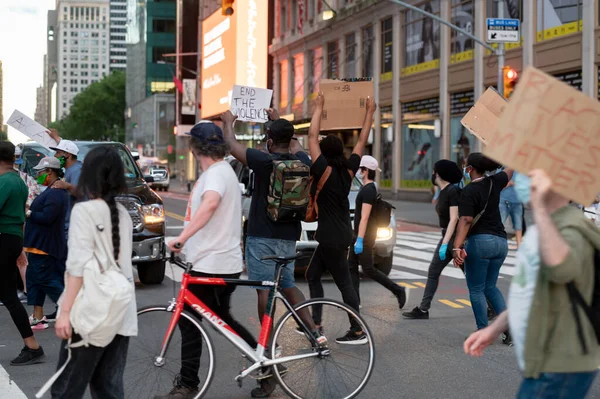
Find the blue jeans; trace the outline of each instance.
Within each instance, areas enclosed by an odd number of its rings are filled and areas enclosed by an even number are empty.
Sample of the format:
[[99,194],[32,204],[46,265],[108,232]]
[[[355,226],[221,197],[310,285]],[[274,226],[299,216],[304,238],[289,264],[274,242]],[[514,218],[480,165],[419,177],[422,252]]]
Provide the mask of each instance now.
[[517,395],[517,399],[581,399],[585,398],[596,376],[597,370],[591,372],[569,373],[543,373],[537,378],[525,378],[522,383],[519,391]]
[[57,303],[64,290],[64,266],[61,261],[49,255],[41,255],[30,253],[28,256],[28,266],[26,272],[27,298],[29,306],[43,306],[46,295],[50,297],[54,303]]
[[[296,255],[296,241],[249,236],[246,240],[245,250],[246,264],[249,279],[260,281],[275,281],[276,275],[276,262],[272,260],[262,260],[263,257],[274,255],[288,257]],[[291,262],[282,268],[282,276],[280,282],[280,287],[285,289],[295,287],[294,272],[294,262]],[[269,289],[269,287],[255,287],[258,289]]]
[[486,297],[489,302],[498,315],[506,309],[506,304],[503,295],[496,286],[500,269],[508,253],[507,239],[497,236],[485,234],[480,234],[468,238],[465,247],[467,254],[465,261],[465,268],[466,280],[470,295],[470,299],[478,330],[487,327],[488,323]]
[[523,206],[521,203],[517,203],[506,201],[500,200],[499,207],[503,224],[505,224],[509,216],[510,216],[513,228],[516,231],[523,231],[523,222],[522,224],[523,216]]

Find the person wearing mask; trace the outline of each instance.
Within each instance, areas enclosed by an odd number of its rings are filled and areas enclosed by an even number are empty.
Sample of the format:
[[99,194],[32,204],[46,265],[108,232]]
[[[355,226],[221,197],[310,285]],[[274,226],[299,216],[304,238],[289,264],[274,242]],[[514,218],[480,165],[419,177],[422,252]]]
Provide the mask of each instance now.
[[[266,145],[267,151],[248,148],[243,144],[238,142],[233,131],[233,125],[237,117],[228,111],[221,116],[224,126],[224,136],[231,149],[231,154],[239,161],[253,170],[254,182],[247,229],[247,237],[245,245],[245,259],[249,280],[274,281],[276,274],[276,263],[272,260],[262,260],[269,255],[292,257],[296,254],[296,242],[301,236],[301,222],[291,222],[279,223],[272,220],[267,213],[268,200],[270,181],[273,169],[273,161],[277,159],[299,160],[306,165],[311,165],[311,161],[302,147],[294,137],[294,128],[290,121],[279,119],[276,111],[268,109],[269,116],[272,121],[269,128]],[[301,291],[296,287],[294,279],[294,262],[292,261],[283,268],[280,283],[283,294],[292,305],[296,305],[305,299]],[[276,389],[272,379],[262,379],[259,386],[252,391],[252,397],[266,397]],[[312,321],[309,310],[305,308],[298,313],[305,324],[311,329],[322,344],[326,344],[326,339]],[[262,323],[268,300],[268,291],[263,287],[257,288],[258,300],[258,316]]]
[[65,216],[65,233],[68,237],[69,224],[71,211],[77,199],[77,187],[82,168],[82,162],[77,159],[79,151],[78,147],[72,141],[61,139],[55,129],[50,129],[49,134],[57,143],[56,147],[49,148],[55,152],[55,157],[59,159],[61,167],[64,168],[64,180],[59,181],[55,187],[69,191],[69,202],[66,215]]
[[[82,169],[78,189],[82,196],[91,200],[76,204],[73,210],[65,278],[66,287],[55,328],[57,337],[62,339],[58,363],[59,374],[51,389],[52,399],[82,399],[89,388],[92,398],[125,398],[123,376],[125,368],[130,337],[138,335],[137,314],[131,258],[133,234],[132,220],[124,206],[116,202],[116,198],[127,190],[122,160],[116,150],[108,146],[101,146],[90,151]],[[72,327],[72,308],[84,299],[79,292],[85,289],[84,284],[93,284],[96,273],[90,272],[90,267],[98,267],[100,261],[107,269],[111,263],[121,271],[125,284],[131,283],[131,298],[125,305],[125,311],[111,317],[119,317],[120,327],[114,337],[106,346],[86,345],[76,346],[82,339]],[[101,325],[89,333],[89,338],[107,335]],[[69,343],[74,346],[67,349]],[[110,326],[112,334],[114,327]]]
[[[500,214],[499,205],[501,192],[512,178],[513,171],[509,169],[487,176],[501,166],[480,153],[471,153],[467,159],[463,168],[465,176],[468,175],[470,182],[463,190],[459,202],[459,213],[460,217],[453,250],[454,263],[457,267],[464,264],[467,285],[469,289],[470,299],[478,331],[488,326],[487,300],[496,314],[500,314],[507,308],[501,291],[496,287],[500,269],[508,253],[508,245],[506,235]],[[506,333],[504,342],[510,345],[510,337]]]
[[463,175],[459,167],[455,162],[448,160],[440,160],[434,165],[434,169],[432,177],[432,183],[439,188],[439,197],[436,207],[442,236],[435,250],[434,255],[429,267],[427,281],[422,300],[419,306],[416,306],[412,311],[403,313],[403,316],[410,319],[428,319],[431,303],[439,284],[439,279],[442,272],[452,259],[452,248],[454,248],[454,243],[456,228],[459,218],[459,200],[461,191],[458,186],[462,179]]
[[360,279],[358,267],[360,263],[364,274],[390,291],[396,296],[399,306],[402,308],[406,300],[405,290],[392,281],[384,274],[374,267],[373,250],[377,234],[377,230],[378,226],[374,223],[374,218],[370,217],[377,200],[378,192],[374,182],[377,170],[381,171],[378,166],[378,162],[373,156],[365,155],[361,160],[358,172],[356,176],[361,181],[363,185],[356,198],[354,229],[355,240],[354,245],[350,249],[349,260],[349,265],[352,282],[360,303]]
[[64,230],[65,216],[68,204],[68,194],[65,190],[56,187],[62,172],[59,160],[53,157],[44,157],[34,169],[37,173],[37,180],[40,185],[48,188],[33,201],[30,208],[27,212],[27,222],[25,226],[25,250],[28,254],[28,264],[26,276],[28,299],[28,304],[34,306],[34,311],[30,320],[33,330],[49,328],[48,317],[43,316],[43,305],[45,297],[49,296],[56,304],[64,291],[64,260],[66,256],[67,246]]
[[[330,135],[319,141],[320,125],[325,99],[321,92],[316,99],[308,136],[308,141],[311,158],[314,162],[311,168],[311,174],[317,183],[329,167],[330,173],[319,194],[317,201],[319,211],[318,218],[318,225],[315,237],[319,244],[314,253],[306,272],[311,298],[322,298],[324,294],[321,278],[325,271],[329,271],[342,295],[343,301],[358,312],[359,308],[359,299],[353,285],[348,263],[348,250],[353,238],[348,197],[352,182],[360,164],[372,125],[373,117],[377,107],[372,97],[367,99],[366,112],[361,133],[350,157],[346,158],[342,141],[336,135]],[[366,334],[357,325],[356,320],[350,319],[350,328],[344,336],[336,338],[338,344],[367,344]],[[312,315],[315,325],[322,327],[322,307],[314,305]]]
[[531,178],[529,186],[527,180],[515,180],[515,188],[523,184],[519,197],[522,203],[531,205],[535,224],[529,228],[516,255],[516,273],[510,285],[508,310],[499,315],[493,324],[471,335],[464,343],[464,352],[472,356],[481,356],[484,349],[490,345],[510,326],[516,357],[524,377],[517,395],[518,399],[567,397],[574,399],[585,398],[597,374],[600,361],[600,352],[594,328],[581,308],[572,306],[572,298],[569,293],[573,288],[581,295],[586,303],[591,303],[595,289],[595,254],[600,248],[600,230],[575,207],[569,204],[569,199],[552,190],[552,179],[543,170],[533,170],[528,174]]
[[522,224],[523,218],[523,206],[517,196],[514,185],[517,174],[515,171],[512,178],[509,182],[506,188],[503,189],[500,196],[500,209],[501,219],[504,225],[510,217],[515,235],[517,245],[517,249],[519,247],[522,239],[522,232],[523,228]]
[[15,151],[15,146],[7,141],[0,141],[0,254],[0,301],[7,309],[24,342],[24,346],[20,353],[15,359],[11,360],[10,364],[16,366],[22,366],[41,362],[44,358],[44,351],[35,338],[28,320],[27,312],[17,295],[17,264],[26,261],[23,251],[23,227],[25,220],[25,208],[28,195],[27,187],[18,174],[14,169]]

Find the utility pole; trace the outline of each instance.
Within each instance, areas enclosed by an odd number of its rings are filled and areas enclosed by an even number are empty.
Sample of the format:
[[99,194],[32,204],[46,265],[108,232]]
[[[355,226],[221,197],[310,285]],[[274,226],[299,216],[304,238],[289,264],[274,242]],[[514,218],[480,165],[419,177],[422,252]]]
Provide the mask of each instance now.
[[[503,43],[499,43],[498,48],[496,49],[477,37],[446,20],[424,10],[400,0],[388,0],[391,2],[405,7],[433,19],[470,38],[474,41],[490,51],[498,57],[498,83],[497,81],[498,90],[502,96],[503,93],[503,79],[504,57],[505,56]],[[498,18],[503,18],[504,10],[504,0],[496,0],[498,9]]]

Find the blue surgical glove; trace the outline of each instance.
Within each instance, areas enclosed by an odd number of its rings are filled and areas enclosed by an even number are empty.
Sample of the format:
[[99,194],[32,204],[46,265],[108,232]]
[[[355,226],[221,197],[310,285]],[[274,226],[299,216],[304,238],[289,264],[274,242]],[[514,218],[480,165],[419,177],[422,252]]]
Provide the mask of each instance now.
[[360,255],[363,251],[363,238],[359,237],[356,240],[354,247],[355,254]]
[[448,244],[442,244],[439,249],[439,256],[440,260],[444,261],[446,258],[447,251],[448,247]]

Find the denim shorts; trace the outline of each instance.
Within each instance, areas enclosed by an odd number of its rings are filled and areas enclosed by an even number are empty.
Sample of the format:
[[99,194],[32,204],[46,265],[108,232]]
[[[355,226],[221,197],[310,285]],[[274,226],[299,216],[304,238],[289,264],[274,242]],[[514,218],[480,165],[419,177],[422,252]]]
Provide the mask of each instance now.
[[501,200],[499,204],[499,207],[503,224],[504,224],[510,215],[512,224],[514,230],[518,231],[522,231],[523,227],[522,225],[523,211],[523,206],[521,203],[517,203]]
[[[246,264],[249,279],[261,281],[274,281],[276,277],[276,262],[272,260],[262,260],[263,257],[275,255],[278,256],[294,256],[296,252],[296,241],[248,236],[246,240],[245,250]],[[294,261],[283,267],[280,283],[280,288],[291,288],[295,287],[294,276]],[[268,289],[268,287],[255,287],[259,289]]]

